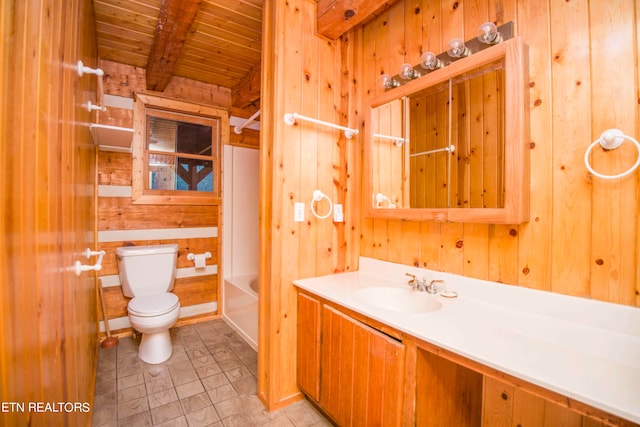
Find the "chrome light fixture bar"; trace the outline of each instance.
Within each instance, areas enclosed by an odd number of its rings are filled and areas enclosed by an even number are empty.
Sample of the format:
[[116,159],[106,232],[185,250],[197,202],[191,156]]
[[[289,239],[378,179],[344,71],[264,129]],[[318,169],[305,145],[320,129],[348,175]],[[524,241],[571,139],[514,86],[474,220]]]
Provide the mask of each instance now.
[[412,67],[408,63],[401,66],[400,73],[394,76],[384,75],[379,78],[379,84],[387,90],[403,85],[414,79],[446,66],[455,61],[460,60],[467,56],[488,48],[503,41],[509,40],[514,37],[513,31],[513,21],[497,27],[491,22],[484,23],[478,27],[478,36],[466,41],[462,41],[462,39],[454,39],[449,42],[448,50],[437,55],[432,52],[427,52],[422,55],[420,63]]

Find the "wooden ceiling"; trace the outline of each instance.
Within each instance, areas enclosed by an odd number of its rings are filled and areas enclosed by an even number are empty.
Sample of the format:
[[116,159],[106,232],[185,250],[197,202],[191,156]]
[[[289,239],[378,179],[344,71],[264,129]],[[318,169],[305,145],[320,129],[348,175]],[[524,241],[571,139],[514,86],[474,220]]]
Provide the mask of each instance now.
[[173,75],[231,88],[234,106],[244,108],[259,100],[263,0],[94,0],[98,50],[99,58],[147,69],[147,89],[163,91]]

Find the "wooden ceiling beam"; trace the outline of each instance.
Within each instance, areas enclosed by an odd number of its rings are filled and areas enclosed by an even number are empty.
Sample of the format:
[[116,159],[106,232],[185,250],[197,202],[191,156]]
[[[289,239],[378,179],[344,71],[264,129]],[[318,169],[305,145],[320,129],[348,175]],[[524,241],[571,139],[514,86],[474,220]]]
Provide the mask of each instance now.
[[158,19],[146,69],[146,86],[148,90],[164,91],[171,79],[173,70],[177,62],[189,31],[195,19],[202,0],[162,0]]
[[232,106],[244,109],[251,105],[256,103],[260,99],[261,73],[261,64],[259,61],[247,75],[243,77],[239,84],[232,89]]
[[393,5],[398,0],[316,0],[317,5],[316,14],[317,33],[332,40],[336,39],[355,26],[364,22],[373,15]]

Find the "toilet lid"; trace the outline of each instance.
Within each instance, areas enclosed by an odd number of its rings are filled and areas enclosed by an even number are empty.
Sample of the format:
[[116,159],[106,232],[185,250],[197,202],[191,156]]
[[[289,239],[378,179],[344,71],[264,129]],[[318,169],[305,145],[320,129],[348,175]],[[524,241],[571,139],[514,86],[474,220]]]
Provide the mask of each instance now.
[[134,315],[143,317],[146,316],[158,316],[169,312],[173,310],[177,307],[179,307],[179,301],[177,296],[172,293],[169,292],[161,294],[135,297],[129,302],[128,307],[129,312]]

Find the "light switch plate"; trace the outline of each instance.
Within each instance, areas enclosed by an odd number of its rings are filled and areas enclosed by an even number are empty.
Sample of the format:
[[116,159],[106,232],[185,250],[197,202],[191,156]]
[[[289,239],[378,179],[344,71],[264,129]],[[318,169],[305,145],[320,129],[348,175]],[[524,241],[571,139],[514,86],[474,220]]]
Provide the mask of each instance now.
[[302,202],[295,202],[294,205],[294,222],[303,222],[304,220],[304,216],[305,204]]
[[334,207],[334,222],[344,222],[343,206],[342,204],[335,204]]

